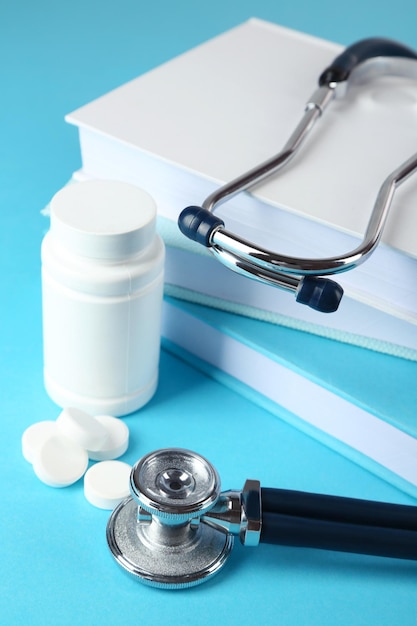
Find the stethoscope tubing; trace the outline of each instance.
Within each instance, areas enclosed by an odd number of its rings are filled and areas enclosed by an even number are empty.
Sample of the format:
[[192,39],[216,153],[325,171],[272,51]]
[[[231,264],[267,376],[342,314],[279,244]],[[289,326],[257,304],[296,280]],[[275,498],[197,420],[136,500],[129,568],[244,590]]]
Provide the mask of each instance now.
[[417,507],[356,499],[269,488],[261,488],[262,514],[262,527],[260,539],[261,543],[306,547],[389,557],[402,559],[417,560]]

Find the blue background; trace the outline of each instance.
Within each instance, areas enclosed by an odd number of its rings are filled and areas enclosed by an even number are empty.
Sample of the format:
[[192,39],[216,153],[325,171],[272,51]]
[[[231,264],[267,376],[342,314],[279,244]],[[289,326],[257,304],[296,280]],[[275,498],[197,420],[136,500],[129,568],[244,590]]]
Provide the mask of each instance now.
[[[77,132],[63,122],[64,115],[86,102],[254,15],[346,45],[360,38],[375,35],[398,39],[417,49],[417,3],[413,0],[382,3],[371,0],[358,0],[345,4],[331,2],[247,0],[199,2],[187,0],[143,2],[139,0],[2,1],[0,9],[0,195],[1,225],[0,388],[2,407],[0,574],[0,619],[3,624],[123,624],[143,620],[150,624],[266,624],[417,625],[417,564],[318,551],[262,546],[254,551],[237,546],[226,568],[210,582],[186,592],[163,592],[142,586],[124,574],[111,559],[104,540],[108,513],[94,508],[84,499],[82,481],[67,489],[55,490],[40,483],[20,453],[20,437],[25,428],[36,421],[55,418],[60,413],[43,389],[39,247],[48,224],[39,211],[80,165]],[[222,475],[224,488],[241,488],[246,477],[259,478],[264,486],[277,486],[411,504],[411,498],[167,353],[162,352],[160,388],[151,403],[139,413],[125,418],[131,430],[131,444],[124,460],[133,464],[142,454],[159,447],[178,446],[192,448],[210,458]]]

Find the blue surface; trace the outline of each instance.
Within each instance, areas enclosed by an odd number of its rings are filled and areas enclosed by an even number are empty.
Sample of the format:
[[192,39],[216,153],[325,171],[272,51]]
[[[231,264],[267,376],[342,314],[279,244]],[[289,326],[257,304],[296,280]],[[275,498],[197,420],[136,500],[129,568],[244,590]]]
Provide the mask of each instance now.
[[[2,298],[0,313],[2,432],[1,488],[2,514],[0,542],[1,566],[0,613],[2,625],[123,624],[141,620],[151,624],[251,624],[255,621],[267,624],[417,625],[417,564],[308,550],[262,546],[254,551],[237,546],[225,570],[210,582],[187,592],[163,592],[140,586],[118,569],[107,552],[104,536],[108,514],[90,506],[84,499],[81,482],[61,491],[41,485],[20,453],[20,438],[24,429],[35,421],[55,418],[60,410],[49,400],[43,387],[39,247],[47,223],[38,213],[80,164],[76,131],[64,124],[63,115],[93,98],[253,15],[345,44],[373,34],[396,38],[417,49],[417,4],[413,1],[400,1],[392,5],[369,0],[357,0],[342,8],[333,2],[278,3],[264,0],[199,3],[191,1],[161,2],[74,0],[70,3],[43,0],[31,1],[3,2],[0,11],[0,85],[0,179]],[[165,352],[161,360],[161,384],[153,401],[138,414],[126,418],[133,438],[125,460],[131,462],[154,448],[176,445],[192,448],[211,459],[223,477],[224,487],[241,487],[246,477],[260,478],[264,486],[277,486],[411,504],[409,497]]]

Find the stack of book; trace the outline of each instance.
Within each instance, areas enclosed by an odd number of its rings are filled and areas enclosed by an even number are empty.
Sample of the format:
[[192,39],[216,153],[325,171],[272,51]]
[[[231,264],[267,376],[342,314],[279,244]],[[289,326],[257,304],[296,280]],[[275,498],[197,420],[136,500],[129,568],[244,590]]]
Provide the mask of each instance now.
[[[166,295],[163,332],[166,347],[176,350],[244,392],[294,420],[343,448],[345,453],[356,455],[417,493],[417,435],[411,410],[417,400],[415,380],[417,355],[417,293],[413,285],[417,271],[417,215],[412,199],[417,190],[417,181],[409,179],[396,195],[380,246],[367,263],[339,277],[346,294],[337,313],[324,315],[296,303],[291,295],[236,275],[217,263],[208,251],[182,237],[175,223],[184,206],[199,205],[214,189],[280,151],[300,118],[322,70],[340,53],[342,47],[254,18],[80,108],[66,118],[79,129],[82,169],[74,174],[74,179],[113,178],[141,186],[154,196],[159,209],[158,226],[167,246]],[[416,119],[417,85],[407,78],[381,77],[364,85],[352,85],[344,99],[333,102],[304,148],[288,167],[253,191],[236,196],[218,209],[228,229],[266,248],[301,257],[328,257],[353,249],[361,240],[379,188],[388,175],[415,152],[415,141],[409,130]]]
[[417,424],[415,413],[417,398],[416,374],[417,366],[415,362],[340,343],[311,334],[172,298],[166,297],[164,304],[163,327],[164,346],[176,354],[298,428],[319,439],[351,459],[417,497]]

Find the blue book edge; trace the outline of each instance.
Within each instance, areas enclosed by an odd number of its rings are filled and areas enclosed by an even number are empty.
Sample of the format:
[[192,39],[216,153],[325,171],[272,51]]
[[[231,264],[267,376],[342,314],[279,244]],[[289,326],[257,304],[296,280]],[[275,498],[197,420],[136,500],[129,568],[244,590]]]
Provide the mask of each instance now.
[[244,397],[251,402],[260,406],[271,414],[283,420],[294,428],[319,442],[388,483],[417,500],[417,487],[408,482],[373,460],[349,446],[312,426],[300,418],[279,406],[232,376],[209,364],[185,350],[169,340],[162,337],[162,347],[190,365]]
[[[266,322],[287,327],[348,344],[410,360],[417,361],[417,350],[407,346],[399,345],[388,340],[377,339],[360,334],[338,329],[289,316],[260,309],[250,305],[233,302],[174,284],[167,282],[165,286],[165,295],[202,305],[207,306]],[[189,240],[181,234],[175,223],[168,219],[158,216],[157,221],[157,229],[167,246],[200,256],[211,258],[209,251],[205,248]]]
[[417,401],[417,364],[412,361],[337,342],[301,331],[280,326],[200,305],[166,297],[167,302],[238,342],[263,355],[269,360],[280,364],[392,425],[413,437],[417,437],[417,425],[414,408]]

